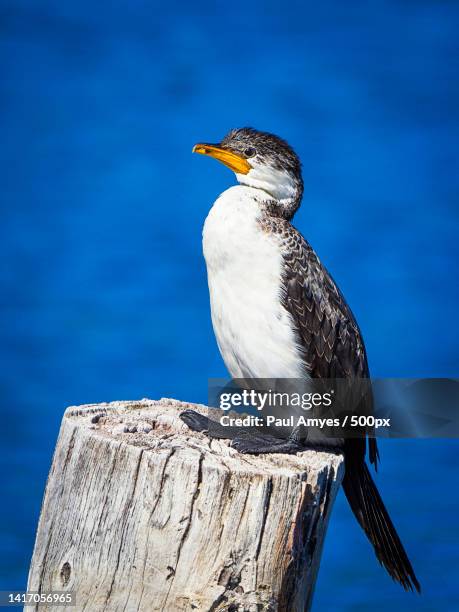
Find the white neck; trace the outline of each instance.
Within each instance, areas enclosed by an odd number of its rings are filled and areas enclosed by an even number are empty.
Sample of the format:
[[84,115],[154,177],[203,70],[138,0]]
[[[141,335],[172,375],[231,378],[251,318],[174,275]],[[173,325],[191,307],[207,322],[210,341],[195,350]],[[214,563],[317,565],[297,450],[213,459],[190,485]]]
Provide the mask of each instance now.
[[246,174],[236,174],[236,178],[240,184],[260,189],[268,193],[276,200],[280,201],[293,199],[297,194],[297,185],[289,173],[284,170],[275,169],[269,166],[255,166]]
[[289,172],[266,165],[256,165],[246,174],[236,174],[236,178],[240,184],[252,188],[268,195],[268,200],[273,200],[284,217],[288,219],[292,217],[299,205],[302,192],[302,184],[297,182]]

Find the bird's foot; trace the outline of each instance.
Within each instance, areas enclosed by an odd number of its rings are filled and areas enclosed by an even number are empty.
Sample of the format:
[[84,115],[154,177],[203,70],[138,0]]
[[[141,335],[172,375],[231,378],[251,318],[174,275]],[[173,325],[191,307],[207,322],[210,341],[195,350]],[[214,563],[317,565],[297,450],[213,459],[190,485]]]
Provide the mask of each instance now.
[[188,409],[184,411],[179,415],[182,421],[193,431],[203,433],[210,438],[223,439],[232,439],[231,446],[239,452],[243,454],[252,454],[256,455],[261,454],[276,453],[295,454],[301,451],[305,450],[305,445],[301,441],[290,438],[285,439],[262,433],[255,429],[247,432],[247,428],[222,426],[219,422],[213,420],[193,410]]
[[276,453],[295,454],[305,449],[303,445],[298,441],[291,439],[283,439],[277,438],[268,434],[255,434],[251,433],[241,435],[233,440],[231,446],[239,452],[243,454],[255,454],[253,455]]
[[207,432],[209,429],[209,425],[210,421],[209,418],[193,410],[188,409],[182,412],[179,416],[182,421],[193,431],[198,432]]
[[222,439],[233,439],[239,434],[241,430],[240,428],[223,426],[218,422],[211,419],[193,410],[187,409],[179,415],[182,420],[192,431],[205,433],[209,438]]

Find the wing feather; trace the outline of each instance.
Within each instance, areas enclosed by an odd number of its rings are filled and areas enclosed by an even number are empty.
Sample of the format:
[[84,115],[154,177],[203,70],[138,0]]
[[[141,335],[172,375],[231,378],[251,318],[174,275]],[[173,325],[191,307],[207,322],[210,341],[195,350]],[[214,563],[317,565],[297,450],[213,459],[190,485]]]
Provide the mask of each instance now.
[[[302,351],[305,367],[312,378],[335,379],[369,378],[369,370],[365,347],[361,332],[353,314],[344,297],[331,276],[307,241],[288,221],[280,218],[271,218],[268,222],[270,230],[280,238],[283,255],[284,270],[283,283],[283,302],[293,321],[299,345]],[[377,467],[378,455],[376,440],[369,438],[369,457],[371,462]],[[351,446],[354,452],[365,454],[365,439],[361,438],[360,445],[358,439]],[[371,414],[373,410],[373,399],[371,393],[366,396],[365,414]]]

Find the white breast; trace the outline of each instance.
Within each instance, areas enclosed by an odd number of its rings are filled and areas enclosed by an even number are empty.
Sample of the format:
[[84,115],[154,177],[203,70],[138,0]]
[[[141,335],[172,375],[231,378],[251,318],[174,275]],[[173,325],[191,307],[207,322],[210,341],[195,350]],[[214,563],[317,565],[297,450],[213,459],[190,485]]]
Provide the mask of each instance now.
[[203,233],[203,249],[207,266],[213,328],[221,354],[232,378],[252,377],[259,378],[298,378],[304,376],[300,352],[296,344],[290,315],[281,304],[281,275],[282,257],[280,241],[274,236],[262,230],[257,220],[260,215],[260,190],[244,186],[235,186],[225,192],[217,199],[206,220]]

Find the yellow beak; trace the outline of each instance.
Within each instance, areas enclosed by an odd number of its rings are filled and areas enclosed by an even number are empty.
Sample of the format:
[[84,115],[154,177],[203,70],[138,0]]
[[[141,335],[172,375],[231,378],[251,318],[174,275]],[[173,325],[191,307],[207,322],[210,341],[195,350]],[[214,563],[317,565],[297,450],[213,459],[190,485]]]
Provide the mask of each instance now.
[[199,143],[193,147],[192,152],[210,156],[220,161],[237,174],[248,174],[251,168],[246,159],[236,154],[217,145]]

